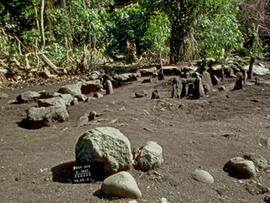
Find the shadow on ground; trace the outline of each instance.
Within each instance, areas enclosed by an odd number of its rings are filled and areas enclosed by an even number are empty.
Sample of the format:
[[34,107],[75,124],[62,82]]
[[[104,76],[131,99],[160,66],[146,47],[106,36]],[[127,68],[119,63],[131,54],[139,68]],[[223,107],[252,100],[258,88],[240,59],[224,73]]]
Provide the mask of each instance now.
[[53,177],[53,182],[68,183],[72,183],[73,179],[73,166],[75,165],[75,161],[69,161],[71,162],[66,162],[56,166],[51,169]]

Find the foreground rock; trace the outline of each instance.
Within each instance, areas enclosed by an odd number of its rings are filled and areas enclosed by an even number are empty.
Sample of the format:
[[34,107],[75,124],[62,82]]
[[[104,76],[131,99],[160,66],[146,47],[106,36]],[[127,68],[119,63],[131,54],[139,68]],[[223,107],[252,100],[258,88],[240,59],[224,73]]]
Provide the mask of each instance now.
[[192,177],[196,180],[200,182],[207,183],[211,184],[214,183],[214,179],[212,175],[208,172],[204,170],[198,169],[197,169],[192,173]]
[[150,170],[158,167],[164,162],[162,152],[162,147],[155,142],[151,141],[149,141],[144,146],[140,148],[137,157],[135,157],[135,168],[139,170],[145,171],[149,171]]
[[119,171],[128,170],[132,163],[132,156],[130,143],[127,137],[126,137],[117,129],[110,127],[96,127],[98,128],[91,129],[85,132],[79,139],[76,145],[76,161],[83,163],[88,163],[92,164],[101,175],[107,176],[115,173]]
[[69,115],[66,109],[62,106],[50,106],[48,107],[31,107],[31,108],[27,110],[27,127],[32,128],[37,128],[45,126],[50,126],[52,123],[57,122],[63,122],[68,120],[69,119]]
[[230,174],[228,175],[241,179],[247,179],[256,176],[256,169],[254,163],[251,161],[243,159],[245,158],[239,157],[234,157],[227,162],[224,167],[224,170]]
[[106,178],[102,184],[101,189],[101,193],[113,196],[136,199],[142,197],[141,191],[140,191],[134,178],[127,172],[123,172],[120,172]]
[[27,91],[17,96],[17,98],[16,98],[18,103],[28,103],[34,101],[35,101],[41,96],[40,93],[32,91]]

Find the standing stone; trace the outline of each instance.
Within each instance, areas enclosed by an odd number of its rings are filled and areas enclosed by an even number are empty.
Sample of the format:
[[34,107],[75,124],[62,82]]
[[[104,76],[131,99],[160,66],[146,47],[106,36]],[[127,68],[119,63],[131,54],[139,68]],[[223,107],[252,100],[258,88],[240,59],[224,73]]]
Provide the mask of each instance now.
[[182,81],[182,89],[180,97],[181,95],[181,99],[182,98],[186,96],[188,92],[188,87],[187,80],[185,79],[183,80]]
[[193,98],[195,99],[199,99],[201,97],[205,96],[205,94],[201,78],[199,74],[200,73],[195,73],[195,76],[196,78],[194,82]]
[[243,76],[241,76],[236,80],[233,90],[239,90],[243,88]]
[[220,80],[219,79],[216,75],[212,75],[211,79],[212,81],[212,83],[215,87],[215,85],[219,85],[220,84]]
[[97,115],[98,114],[94,111],[91,111],[88,116],[88,120],[91,121],[95,119]]
[[196,180],[200,182],[207,183],[211,184],[214,183],[214,179],[212,175],[208,172],[204,170],[198,169],[197,169],[193,172],[192,173],[192,177]]
[[113,89],[112,82],[110,80],[106,80],[105,84],[106,94],[108,95],[113,94]]
[[230,176],[236,177],[240,179],[247,179],[256,176],[256,169],[254,163],[251,161],[243,159],[245,158],[239,157],[234,157],[227,162],[224,167],[224,171],[228,172]]
[[151,141],[149,141],[144,146],[140,148],[137,157],[135,157],[135,168],[139,170],[145,171],[149,171],[150,170],[158,167],[164,162],[162,152],[162,147],[155,142]]
[[181,86],[179,79],[180,78],[173,78],[172,83],[172,87],[171,98],[180,98],[181,94],[180,89],[181,89],[180,85]]
[[163,80],[164,78],[164,76],[163,69],[161,68],[158,73],[158,80]]
[[76,161],[82,163],[88,163],[95,168],[96,172],[101,175],[107,176],[115,173],[119,171],[128,170],[132,163],[132,156],[130,143],[127,137],[126,137],[117,129],[110,127],[96,127],[98,128],[91,129],[85,132],[79,139],[76,145]]
[[119,197],[136,199],[142,197],[141,191],[139,189],[137,184],[135,180],[130,173],[123,171],[110,176],[103,181],[101,188],[101,193],[113,196]]
[[213,87],[213,86],[210,74],[208,72],[204,71],[202,74],[202,82],[205,92],[211,92],[211,91]]
[[158,90],[154,90],[152,93],[152,95],[151,99],[160,99],[159,93]]

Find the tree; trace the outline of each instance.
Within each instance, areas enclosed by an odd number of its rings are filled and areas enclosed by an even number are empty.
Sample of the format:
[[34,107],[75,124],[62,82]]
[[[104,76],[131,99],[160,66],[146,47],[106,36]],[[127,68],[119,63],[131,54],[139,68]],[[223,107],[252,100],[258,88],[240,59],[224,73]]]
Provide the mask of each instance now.
[[[168,16],[171,24],[170,41],[170,63],[174,64],[178,62],[182,59],[180,55],[180,49],[183,44],[186,37],[188,33],[189,33],[194,21],[198,15],[201,7],[206,4],[206,0],[143,0],[139,0],[140,4],[144,6],[151,11],[157,10],[161,10],[165,12]],[[125,5],[129,3],[134,1],[127,0],[123,1],[116,0],[115,2],[116,6]]]

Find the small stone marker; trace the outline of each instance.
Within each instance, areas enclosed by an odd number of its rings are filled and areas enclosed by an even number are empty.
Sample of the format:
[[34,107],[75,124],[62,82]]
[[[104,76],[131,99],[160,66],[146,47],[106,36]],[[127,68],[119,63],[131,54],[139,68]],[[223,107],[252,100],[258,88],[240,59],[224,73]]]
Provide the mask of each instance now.
[[113,94],[113,89],[112,82],[110,80],[106,80],[106,84],[105,82],[106,86],[105,84],[106,93],[107,95],[112,94]]
[[89,183],[93,181],[93,179],[91,177],[91,170],[90,172],[91,167],[90,164],[86,164],[80,165],[81,164],[77,164],[73,166],[73,183]]
[[212,175],[208,172],[204,170],[198,169],[196,169],[196,170],[192,172],[192,177],[196,180],[200,182],[211,184],[214,183],[214,179]]

